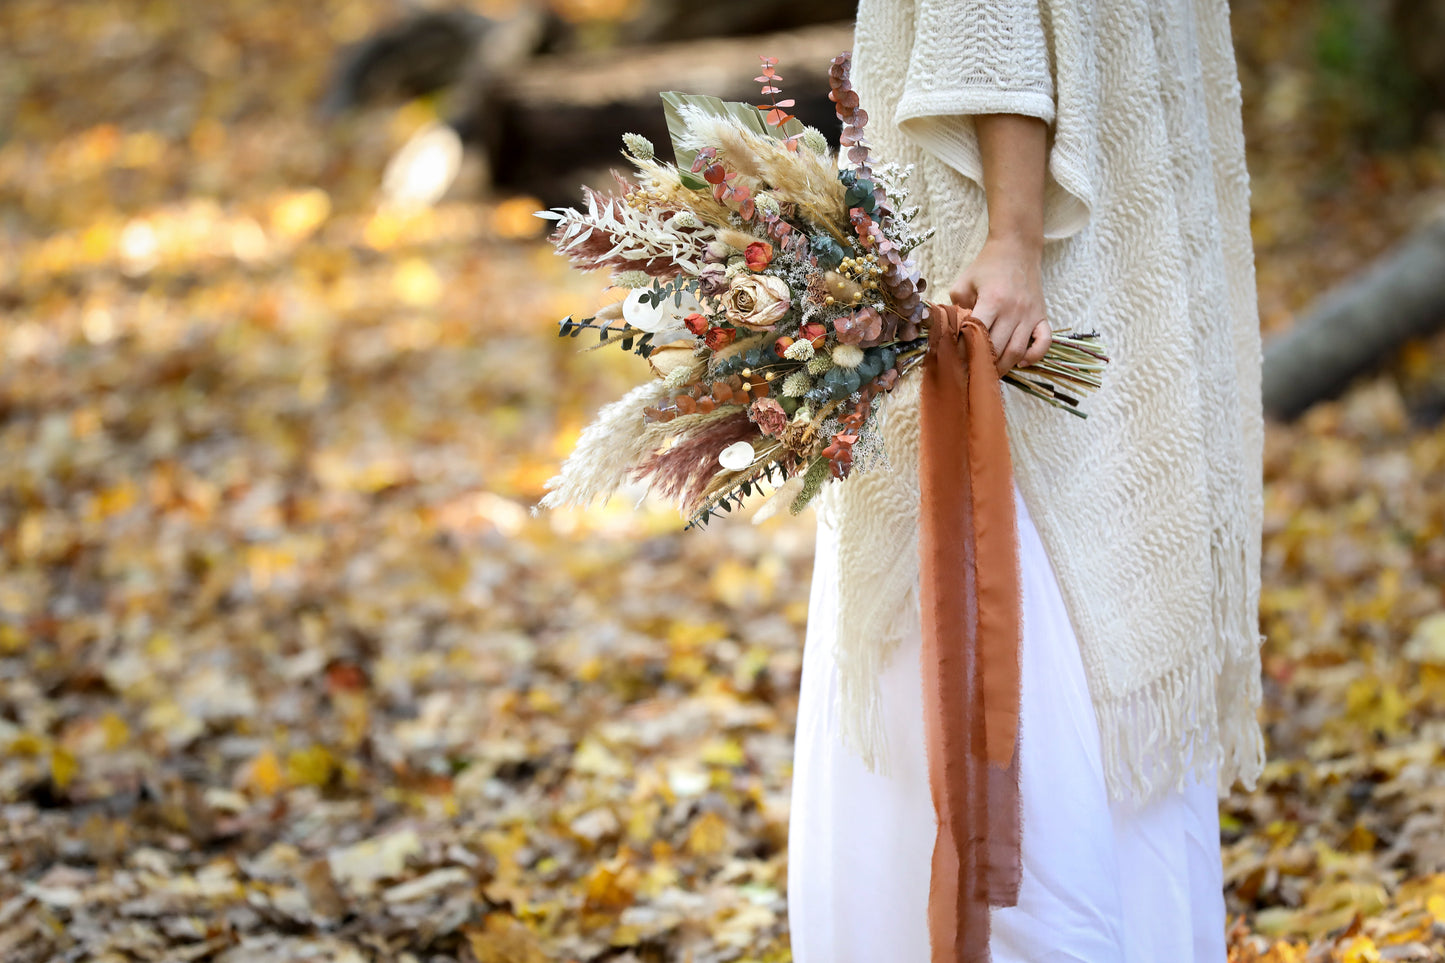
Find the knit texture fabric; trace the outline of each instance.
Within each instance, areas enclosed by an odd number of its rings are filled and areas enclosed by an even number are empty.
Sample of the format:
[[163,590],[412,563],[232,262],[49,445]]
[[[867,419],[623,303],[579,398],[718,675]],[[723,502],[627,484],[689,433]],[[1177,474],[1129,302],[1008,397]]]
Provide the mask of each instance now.
[[[1075,630],[1100,728],[1106,780],[1112,798],[1150,801],[1217,763],[1221,796],[1238,780],[1252,789],[1266,757],[1256,711],[1261,698],[1258,617],[1262,492],[1261,352],[1238,80],[1225,0],[860,0],[853,54],[852,80],[868,113],[873,159],[914,165],[912,197],[937,235],[913,253],[936,301],[983,246],[987,215],[973,114],[1007,112],[1039,117],[1049,124],[1043,281],[1050,325],[1100,333],[1112,357],[1102,388],[1088,397],[1086,421],[1004,388],[1014,477],[1047,550]],[[918,630],[918,382],[910,376],[879,405],[888,464],[825,488],[818,507],[839,530],[840,599],[836,638],[844,740],[874,771],[887,771],[876,680],[902,636]]]

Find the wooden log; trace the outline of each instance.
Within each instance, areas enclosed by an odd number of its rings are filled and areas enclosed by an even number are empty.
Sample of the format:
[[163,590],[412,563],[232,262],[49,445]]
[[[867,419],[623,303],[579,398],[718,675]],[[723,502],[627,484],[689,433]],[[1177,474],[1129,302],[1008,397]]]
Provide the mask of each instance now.
[[1266,411],[1281,418],[1293,418],[1317,401],[1335,396],[1357,375],[1369,369],[1409,340],[1445,327],[1445,217],[1438,218],[1400,244],[1358,276],[1327,293],[1314,308],[1286,332],[1269,340],[1263,351],[1263,402]]
[[622,132],[638,133],[652,140],[662,157],[672,156],[659,90],[679,90],[751,103],[764,102],[756,81],[760,55],[777,56],[785,93],[778,96],[797,100],[792,112],[804,123],[819,129],[836,145],[840,127],[829,93],[827,72],[831,59],[852,46],[852,22],[842,22],[753,37],[718,39],[535,58],[504,76],[476,80],[462,91],[464,99],[450,120],[465,141],[480,148],[486,157],[492,185],[503,190],[527,192],[549,205],[574,203],[581,182],[593,182],[599,169],[627,166],[620,156]]

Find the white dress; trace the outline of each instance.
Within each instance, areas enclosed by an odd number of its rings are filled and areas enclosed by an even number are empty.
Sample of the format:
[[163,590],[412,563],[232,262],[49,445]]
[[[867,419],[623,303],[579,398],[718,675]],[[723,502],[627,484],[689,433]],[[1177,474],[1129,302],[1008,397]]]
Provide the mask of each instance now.
[[[1015,490],[1023,596],[1021,715],[1022,882],[1018,906],[993,909],[990,947],[993,963],[1222,963],[1226,958],[1222,869],[1215,775],[1135,811],[1106,797],[1098,730],[1076,640],[1049,562],[1022,499]],[[881,684],[893,775],[873,775],[839,741],[836,728],[837,686],[830,639],[837,588],[835,533],[820,515],[797,719],[789,836],[788,910],[795,963],[929,963],[926,904],[936,823],[927,778],[920,696],[919,635],[916,625],[890,663]]]

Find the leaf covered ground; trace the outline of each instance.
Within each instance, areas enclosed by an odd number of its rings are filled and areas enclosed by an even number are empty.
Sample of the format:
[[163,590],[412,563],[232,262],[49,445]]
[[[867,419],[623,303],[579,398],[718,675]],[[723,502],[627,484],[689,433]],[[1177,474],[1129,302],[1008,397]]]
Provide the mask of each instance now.
[[[0,794],[0,960],[130,960],[787,961],[784,883],[791,746],[812,555],[810,517],[681,533],[675,516],[621,504],[533,519],[527,510],[591,413],[640,374],[633,362],[555,339],[555,319],[592,303],[601,281],[571,275],[537,238],[529,200],[452,200],[419,214],[379,208],[376,187],[387,157],[434,112],[427,102],[377,109],[324,128],[314,114],[331,50],[392,14],[381,1],[55,4],[18,0],[0,6]],[[1233,956],[1237,961],[1445,960],[1445,430],[1445,341],[1411,345],[1384,370],[1294,424],[1269,426],[1263,619],[1270,766],[1259,788],[1221,803]],[[1244,44],[1263,318],[1270,331],[1407,230],[1445,195],[1445,157],[1439,149],[1320,153],[1331,132],[1312,112],[1284,26],[1266,19]],[[1280,17],[1299,4],[1257,2],[1248,11]]]

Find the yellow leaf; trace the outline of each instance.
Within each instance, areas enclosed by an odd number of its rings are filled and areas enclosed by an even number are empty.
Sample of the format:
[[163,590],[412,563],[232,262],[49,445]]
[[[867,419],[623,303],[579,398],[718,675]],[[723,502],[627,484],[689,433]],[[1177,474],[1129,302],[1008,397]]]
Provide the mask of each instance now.
[[273,795],[283,787],[285,780],[278,757],[271,749],[267,749],[251,760],[246,767],[239,782],[242,787],[267,796]]
[[292,751],[287,757],[287,775],[290,783],[323,787],[330,781],[337,768],[337,760],[325,746],[314,745],[303,749]]
[[464,928],[463,932],[478,963],[548,963],[548,959],[537,939],[520,921],[503,913],[491,913],[484,919],[482,928]]
[[726,820],[716,812],[708,811],[699,816],[690,829],[686,844],[687,851],[696,856],[708,856],[720,854],[727,848],[728,826]]
[[745,758],[743,747],[738,740],[718,738],[710,741],[703,746],[700,755],[702,761],[711,765],[734,767],[743,765]]
[[115,750],[125,745],[130,740],[130,731],[126,722],[113,711],[105,714],[100,721],[105,740],[105,746],[107,750]]
[[1445,612],[1437,612],[1426,617],[1418,623],[1403,650],[1404,657],[1412,661],[1437,666],[1445,665]]
[[1307,944],[1292,942],[1277,942],[1259,959],[1259,963],[1305,963],[1308,950]]
[[584,881],[585,909],[598,912],[619,912],[634,903],[637,880],[636,869],[623,865],[599,864],[587,876]]
[[1369,936],[1359,935],[1344,947],[1339,957],[1342,963],[1380,963],[1382,958],[1373,940]]
[[323,190],[313,188],[289,193],[280,198],[271,209],[269,219],[271,231],[283,240],[294,243],[306,239],[330,216],[332,206],[329,196]]
[[68,787],[79,769],[78,764],[74,756],[67,750],[57,746],[52,750],[51,759],[51,774],[52,780],[59,789],[63,790]]
[[424,307],[434,304],[440,299],[443,288],[442,281],[434,269],[424,260],[414,257],[403,261],[397,268],[393,278],[393,287],[396,297],[405,304],[415,307]]

